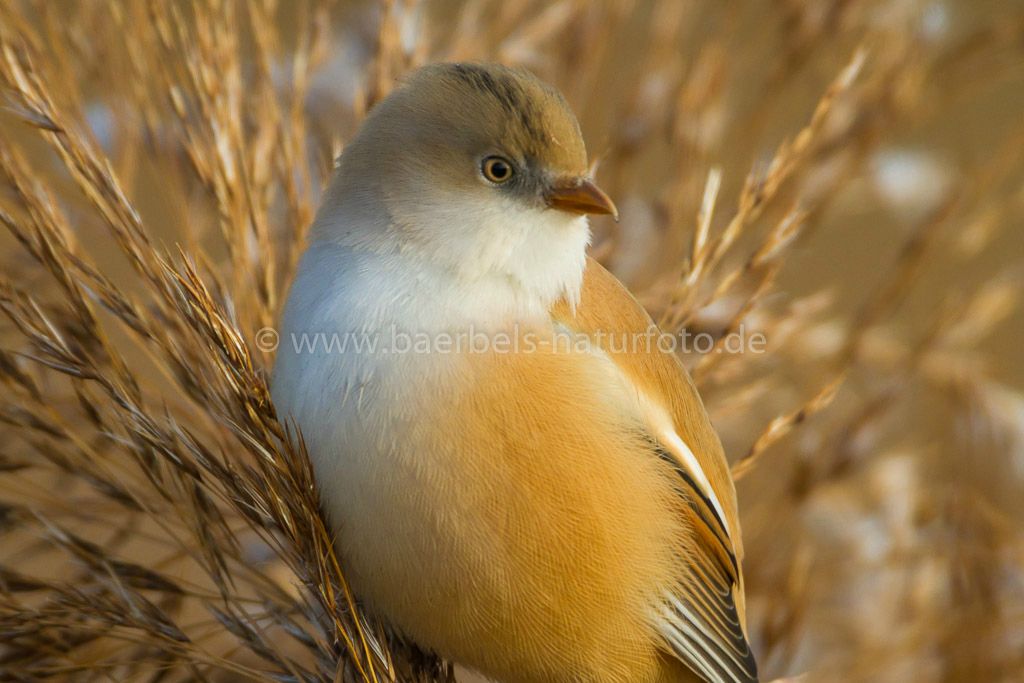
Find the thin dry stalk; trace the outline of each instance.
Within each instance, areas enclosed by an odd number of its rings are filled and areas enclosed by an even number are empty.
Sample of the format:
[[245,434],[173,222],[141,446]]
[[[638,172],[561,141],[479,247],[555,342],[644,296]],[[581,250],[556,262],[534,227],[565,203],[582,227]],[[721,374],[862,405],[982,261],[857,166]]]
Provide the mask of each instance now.
[[[599,182],[617,200],[623,222],[594,221],[595,254],[621,276],[668,331],[707,334],[712,344],[684,355],[733,461],[741,501],[750,632],[765,678],[805,675],[804,680],[1010,681],[1021,669],[1024,402],[1019,354],[1024,137],[1013,109],[1021,107],[1024,16],[1009,7],[890,0],[728,3],[651,0],[296,2],[14,2],[0,5],[0,222],[4,227],[0,300],[0,680],[109,680],[452,681],[454,668],[412,648],[363,615],[336,557],[299,434],[277,420],[266,384],[273,353],[260,346],[258,333],[273,326],[333,159],[369,109],[410,69],[432,59],[494,59],[527,66],[562,88],[581,119]],[[731,339],[759,333],[767,350],[731,353]]]

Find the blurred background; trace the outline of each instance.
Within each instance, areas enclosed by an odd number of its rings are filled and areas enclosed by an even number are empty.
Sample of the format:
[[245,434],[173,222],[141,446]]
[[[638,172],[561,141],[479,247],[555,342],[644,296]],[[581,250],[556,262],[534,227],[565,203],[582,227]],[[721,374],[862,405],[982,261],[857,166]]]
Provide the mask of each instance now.
[[[0,243],[2,251],[0,397],[0,680],[249,680],[373,680],[346,664],[345,628],[376,628],[311,597],[344,584],[309,570],[277,508],[262,509],[231,488],[237,478],[269,476],[230,463],[276,459],[281,435],[272,428],[272,409],[258,396],[272,359],[254,345],[256,330],[273,323],[332,163],[369,108],[410,68],[434,60],[486,60],[526,66],[562,90],[579,116],[597,178],[621,209],[621,223],[595,219],[592,253],[624,280],[666,330],[765,335],[765,352],[729,352],[720,345],[686,357],[737,474],[745,542],[749,629],[765,680],[801,675],[805,681],[1024,681],[1024,312],[1024,2],[1005,0],[507,0],[102,2],[9,1],[0,8],[5,111],[0,116]],[[379,632],[364,656],[382,661],[380,677],[443,677],[444,664],[405,666],[401,648]],[[175,481],[186,461],[207,474]]]

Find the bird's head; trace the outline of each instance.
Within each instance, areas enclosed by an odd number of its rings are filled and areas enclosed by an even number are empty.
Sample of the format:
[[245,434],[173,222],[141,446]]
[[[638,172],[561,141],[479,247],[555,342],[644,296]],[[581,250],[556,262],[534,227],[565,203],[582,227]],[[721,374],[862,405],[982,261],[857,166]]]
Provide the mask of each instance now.
[[371,111],[359,132],[341,156],[336,177],[317,222],[314,238],[339,240],[369,248],[412,251],[468,276],[496,274],[523,279],[526,285],[546,286],[544,270],[557,279],[570,260],[578,271],[589,235],[585,214],[618,214],[613,202],[589,177],[587,155],[577,119],[560,93],[524,70],[484,64],[433,64],[417,70]]

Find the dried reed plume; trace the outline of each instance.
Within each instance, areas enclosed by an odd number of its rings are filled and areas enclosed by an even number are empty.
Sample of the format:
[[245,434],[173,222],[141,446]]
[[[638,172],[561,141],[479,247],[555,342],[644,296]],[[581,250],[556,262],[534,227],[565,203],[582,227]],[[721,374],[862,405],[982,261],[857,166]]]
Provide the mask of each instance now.
[[[272,325],[332,161],[367,110],[410,68],[434,59],[486,59],[526,65],[563,90],[579,113],[601,179],[622,208],[622,224],[596,221],[594,253],[630,283],[667,330],[705,333],[712,345],[685,356],[735,464],[745,531],[750,629],[765,674],[829,681],[1011,681],[1024,670],[1024,369],[1019,365],[1024,149],[1024,12],[934,0],[679,2],[674,0],[357,2],[38,2],[0,5],[0,76],[7,111],[0,116],[0,220],[6,228],[0,300],[0,680],[134,680],[433,681],[455,677],[451,667],[409,647],[358,611],[322,520],[307,460],[273,412],[258,331]],[[767,353],[729,353],[729,335],[756,333],[767,339]]]

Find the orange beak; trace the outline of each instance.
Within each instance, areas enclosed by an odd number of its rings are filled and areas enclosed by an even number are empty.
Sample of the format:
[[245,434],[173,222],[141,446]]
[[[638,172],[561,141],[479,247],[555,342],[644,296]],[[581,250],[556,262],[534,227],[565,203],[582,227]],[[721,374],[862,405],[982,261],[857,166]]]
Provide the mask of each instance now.
[[612,200],[590,180],[585,178],[564,178],[555,181],[545,195],[549,207],[560,210],[580,214],[602,214],[611,215],[618,221],[618,211]]

